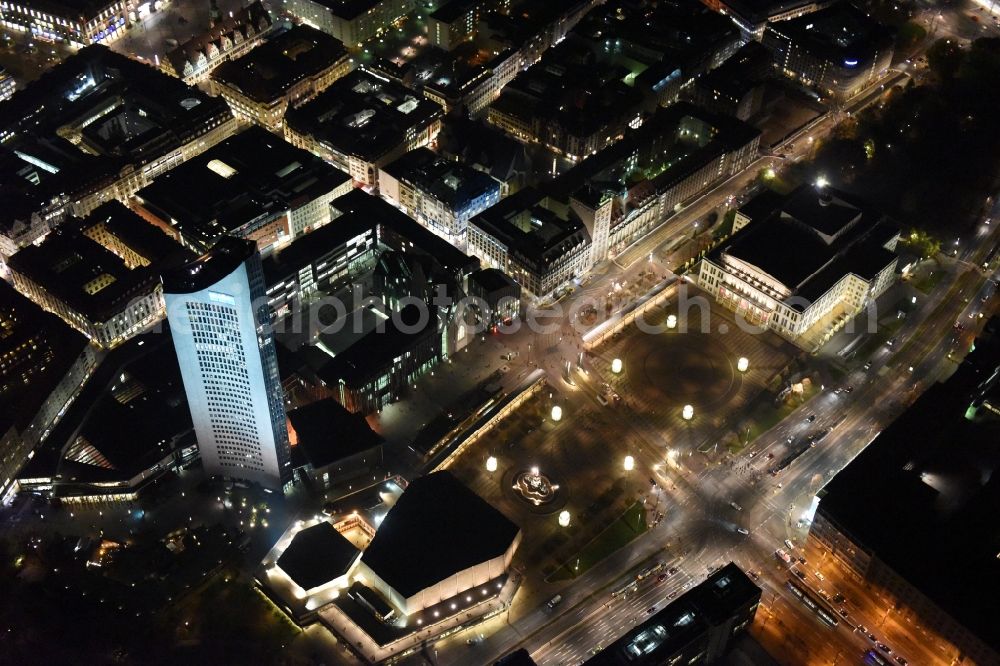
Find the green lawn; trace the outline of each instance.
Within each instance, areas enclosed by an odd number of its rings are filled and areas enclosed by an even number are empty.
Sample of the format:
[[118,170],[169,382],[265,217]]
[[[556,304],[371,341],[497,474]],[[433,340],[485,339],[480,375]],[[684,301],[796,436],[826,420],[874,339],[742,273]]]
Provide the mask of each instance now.
[[580,575],[646,531],[645,510],[642,502],[636,502],[622,515],[552,574],[548,580],[552,582],[571,579]]
[[945,272],[942,268],[936,268],[935,270],[927,272],[919,277],[914,279],[912,284],[917,289],[925,294],[929,293],[934,289],[944,276]]

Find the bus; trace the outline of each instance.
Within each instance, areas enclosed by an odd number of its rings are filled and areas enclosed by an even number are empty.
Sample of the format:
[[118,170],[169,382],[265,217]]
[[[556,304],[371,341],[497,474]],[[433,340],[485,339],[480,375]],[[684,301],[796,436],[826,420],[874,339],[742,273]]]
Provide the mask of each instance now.
[[808,589],[804,588],[791,579],[787,580],[787,586],[792,593],[806,606],[816,614],[822,621],[830,626],[835,627],[839,625],[839,619],[835,612],[823,601],[811,593]]

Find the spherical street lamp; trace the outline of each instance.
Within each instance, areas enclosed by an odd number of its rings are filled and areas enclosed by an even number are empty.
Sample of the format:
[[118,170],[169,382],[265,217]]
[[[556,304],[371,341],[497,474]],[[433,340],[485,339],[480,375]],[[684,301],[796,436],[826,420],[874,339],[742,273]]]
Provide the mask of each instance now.
[[748,371],[749,365],[749,360],[745,357],[739,357],[737,364],[737,368],[739,372],[744,373]]
[[677,324],[677,316],[672,314],[667,316],[667,325],[668,329],[675,329]]
[[562,527],[569,527],[571,518],[569,511],[564,510],[559,513],[558,518],[558,524]]
[[486,470],[491,474],[496,472],[498,468],[498,462],[497,458],[493,456],[488,456],[486,463]]
[[614,374],[620,374],[623,369],[623,363],[620,358],[616,358],[612,360],[611,369]]
[[623,466],[625,471],[630,472],[634,469],[635,463],[633,456],[629,455],[626,455],[623,462]]
[[554,422],[560,421],[562,417],[562,409],[559,405],[554,405],[551,410],[551,417]]
[[693,419],[694,414],[694,410],[692,405],[684,405],[682,411],[682,415],[683,419],[688,420]]

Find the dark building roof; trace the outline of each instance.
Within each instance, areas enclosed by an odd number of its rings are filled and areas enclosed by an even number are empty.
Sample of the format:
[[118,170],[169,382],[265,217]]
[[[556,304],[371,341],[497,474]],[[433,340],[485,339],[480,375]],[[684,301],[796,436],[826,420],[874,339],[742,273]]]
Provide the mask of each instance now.
[[818,3],[814,0],[724,0],[723,5],[731,12],[752,23],[762,23],[773,17],[798,8],[805,9],[815,4],[826,4],[830,0],[822,0]]
[[28,425],[49,395],[76,361],[88,343],[86,338],[63,322],[58,316],[47,312],[30,300],[23,296],[4,280],[0,280],[0,358],[7,358],[7,354],[13,354],[0,370],[0,403],[5,408],[0,410],[21,432]]
[[[116,199],[100,206],[79,221],[77,228],[85,232],[100,224],[107,232],[125,246],[140,255],[152,264],[161,264],[191,258],[191,252],[161,230],[148,223]],[[63,225],[74,224],[70,222]]]
[[[738,149],[752,142],[761,133],[756,128],[736,118],[711,112],[684,101],[659,109],[638,128],[627,131],[622,139],[583,161],[562,174],[546,186],[547,191],[562,200],[590,186],[624,190],[632,173],[627,167],[630,159],[638,153],[640,161],[651,170],[663,166],[662,170],[649,180],[657,191],[663,191],[697,171],[726,152]],[[711,132],[711,138],[703,142],[684,146],[668,165],[662,165],[663,154],[655,152],[654,147],[674,148],[683,144],[678,135],[683,123],[691,118],[706,124]]]
[[638,89],[623,83],[628,72],[613,62],[599,60],[589,44],[577,39],[567,39],[547,51],[539,62],[520,74],[504,88],[500,96],[490,107],[506,114],[543,124],[545,128],[556,128],[567,135],[586,139],[597,133],[616,134],[621,126],[635,116],[637,107],[643,102],[643,95]]
[[582,242],[589,242],[589,233],[580,220],[574,216],[563,218],[543,206],[546,195],[531,187],[526,187],[472,218],[471,223],[506,245],[527,264],[534,267],[535,272],[543,273],[554,259],[564,256],[568,249]]
[[254,125],[216,145],[163,175],[135,194],[139,204],[164,221],[177,221],[173,225],[184,237],[203,249],[208,249],[220,235],[235,231],[245,224],[267,214],[279,215],[329,192],[350,179],[347,175],[307,151],[294,146],[259,126]]
[[499,181],[506,182],[519,173],[526,172],[530,166],[524,145],[489,124],[458,116],[449,116],[444,121],[438,137],[438,147],[440,154],[480,168]]
[[164,293],[175,294],[195,293],[208,288],[233,272],[258,251],[255,242],[224,235],[208,253],[174,270],[164,274],[162,278]]
[[168,52],[165,56],[179,76],[184,76],[184,66],[189,61],[195,67],[199,57],[213,44],[222,52],[222,39],[227,38],[234,41],[238,40],[253,39],[261,33],[271,29],[272,19],[260,0],[254,2],[235,11],[232,16],[227,15],[218,23],[205,32],[192,38]]
[[[418,252],[432,257],[452,274],[467,274],[479,268],[479,260],[464,253],[447,241],[427,229],[378,196],[367,195],[362,189],[355,189],[331,202],[331,208],[342,216],[336,217],[331,224],[338,224],[350,216],[370,220],[377,220],[379,225],[379,242],[394,249]],[[395,238],[410,244],[406,248],[398,247]]]
[[420,342],[437,335],[438,316],[436,307],[430,306],[422,308],[414,304],[410,304],[384,322],[384,327],[376,327],[319,368],[316,375],[328,386],[336,386],[340,382],[351,388],[359,388],[375,377],[383,373],[393,362],[395,358],[410,350]]
[[295,452],[300,449],[304,452],[304,456],[315,470],[338,461],[381,445],[383,441],[382,437],[372,430],[362,415],[351,413],[332,398],[326,398],[291,411],[287,415],[297,439]]
[[848,69],[865,70],[875,58],[878,53],[892,48],[893,42],[892,31],[874,20],[848,2],[838,2],[831,6],[804,16],[770,24],[767,30],[789,38],[800,48],[806,50],[813,55]]
[[430,150],[422,147],[409,152],[381,169],[399,180],[415,185],[435,199],[445,204],[453,210],[461,210],[473,200],[491,191],[499,194],[499,183],[488,175],[462,163],[441,157]]
[[478,4],[482,1],[480,0],[453,0],[447,1],[429,15],[430,17],[438,21],[449,24],[462,17]]
[[309,590],[322,585],[346,573],[356,559],[359,552],[357,548],[328,522],[324,520],[297,533],[277,561],[277,565],[302,589]]
[[899,231],[898,226],[880,212],[844,192],[827,187],[820,191],[805,184],[786,197],[777,197],[767,193],[763,202],[750,201],[748,214],[752,221],[729,240],[709,254],[709,259],[717,263],[723,262],[723,255],[730,255],[755,267],[779,281],[792,291],[792,295],[812,300],[821,296],[846,274],[853,273],[870,281],[895,258],[894,253],[884,247]]
[[189,438],[193,441],[192,422],[176,356],[172,346],[168,344],[150,344],[143,347],[147,351],[120,369],[111,385],[106,388],[87,414],[76,435],[63,450],[58,470],[62,485],[125,482],[157,463]]
[[494,268],[486,268],[475,272],[469,276],[470,285],[474,283],[480,287],[483,293],[488,294],[494,292],[513,288],[518,289],[519,285],[509,276],[501,270]]
[[285,124],[296,132],[309,136],[344,155],[357,156],[368,161],[375,161],[400,145],[406,143],[408,130],[425,128],[442,115],[442,107],[398,83],[358,68],[334,83],[312,100],[286,113]]
[[332,14],[340,18],[347,20],[352,20],[367,12],[376,6],[382,0],[315,0],[321,5],[330,9]]
[[211,73],[213,79],[238,91],[258,102],[267,103],[282,97],[294,85],[302,80],[316,75],[347,58],[347,50],[339,40],[317,29],[305,24],[301,24],[275,36],[240,58],[222,63]]
[[454,574],[504,554],[519,534],[519,527],[456,479],[450,472],[443,470],[413,480],[384,518],[374,538],[362,555],[362,560],[387,584],[402,595],[408,597],[445,579]]
[[711,575],[702,583],[686,592],[585,662],[589,666],[657,666],[671,662],[671,658],[701,644],[692,651],[702,657],[708,643],[710,630],[741,614],[743,610],[760,601],[761,590],[732,562]]
[[741,47],[739,51],[725,61],[722,65],[703,74],[696,79],[696,85],[703,89],[728,95],[734,98],[739,98],[755,87],[761,84],[769,72],[771,65],[771,53],[757,41],[751,41]]
[[[72,309],[93,322],[105,322],[123,310],[131,300],[151,292],[159,280],[160,271],[176,265],[190,257],[190,253],[160,231],[154,228],[115,200],[103,205],[83,220],[71,220],[46,236],[41,244],[27,246],[12,256],[8,262],[12,270],[25,276]],[[151,263],[147,266],[129,266],[122,258],[85,234],[85,230],[103,223],[124,242],[133,241],[135,251],[145,250]]]
[[[7,226],[62,195],[77,196],[108,185],[127,164],[144,165],[191,141],[221,120],[233,117],[223,98],[213,98],[167,74],[98,45],[90,45],[69,56],[0,106],[0,132],[9,133],[0,151],[0,199],[6,203],[0,215],[0,225]],[[84,151],[59,131],[66,127],[78,128]],[[85,122],[93,117],[99,118],[83,127]]]
[[378,225],[378,219],[360,215],[342,215],[333,223],[328,224],[297,238],[290,244],[265,258],[262,263],[266,282],[269,286],[291,275],[295,275],[301,270],[333,250],[345,244],[354,238],[369,231],[374,235]]
[[1000,370],[1000,336],[995,332],[977,338],[975,348],[947,381],[932,385],[916,402],[820,491],[819,513],[985,642],[1000,652],[1000,607],[995,598],[1000,588],[1000,529],[997,525],[1000,502],[1000,421],[983,409],[977,414],[970,407],[982,390]]

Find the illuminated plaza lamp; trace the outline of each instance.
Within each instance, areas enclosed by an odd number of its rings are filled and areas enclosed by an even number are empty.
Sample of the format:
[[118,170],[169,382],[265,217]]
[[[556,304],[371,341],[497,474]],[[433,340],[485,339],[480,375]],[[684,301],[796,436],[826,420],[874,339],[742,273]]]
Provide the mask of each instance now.
[[748,371],[749,365],[749,360],[745,357],[740,357],[737,362],[737,368],[739,372],[744,373]]
[[553,421],[557,422],[561,420],[562,416],[562,409],[559,405],[554,405],[551,410],[551,417]]
[[682,411],[682,415],[683,419],[688,420],[693,419],[694,414],[694,410],[692,405],[684,405]]
[[491,474],[497,471],[498,467],[498,459],[494,456],[488,456],[486,463],[486,470]]
[[620,374],[623,369],[623,363],[620,358],[616,358],[612,360],[611,369],[614,374]]
[[558,524],[562,527],[569,527],[571,518],[570,511],[564,510],[559,513],[558,518]]
[[667,325],[668,329],[675,329],[677,325],[677,316],[672,314],[667,316]]
[[625,471],[630,472],[634,469],[635,463],[633,456],[629,455],[626,455],[623,462],[623,466]]

